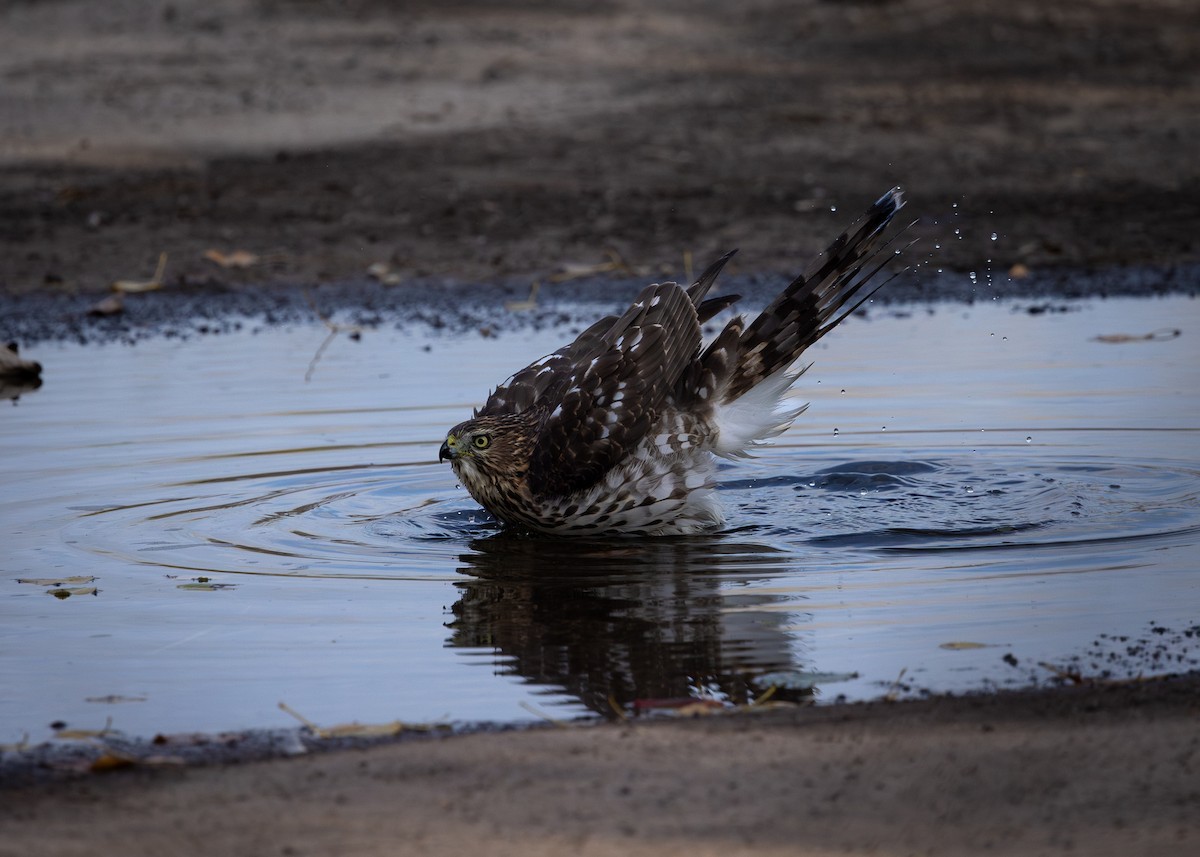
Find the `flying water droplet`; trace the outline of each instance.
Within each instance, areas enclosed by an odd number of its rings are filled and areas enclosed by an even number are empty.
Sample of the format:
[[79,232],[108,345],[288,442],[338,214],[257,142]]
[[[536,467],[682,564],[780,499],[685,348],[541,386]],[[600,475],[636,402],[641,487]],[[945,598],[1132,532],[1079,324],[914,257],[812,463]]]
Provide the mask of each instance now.
[[1032,438],[1031,436],[1027,436],[1025,439],[1026,444],[1027,443],[1031,443],[1032,442]]
[[832,212],[836,212],[837,211],[837,207],[836,205],[832,205],[830,208],[831,213]]
[[996,232],[992,232],[990,238],[993,242],[998,240],[998,235]]

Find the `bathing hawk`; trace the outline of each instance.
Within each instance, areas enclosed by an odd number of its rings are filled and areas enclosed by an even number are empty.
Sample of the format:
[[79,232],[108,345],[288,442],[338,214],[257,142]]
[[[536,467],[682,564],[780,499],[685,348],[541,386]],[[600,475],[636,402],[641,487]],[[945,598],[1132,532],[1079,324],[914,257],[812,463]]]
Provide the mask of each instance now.
[[882,232],[905,201],[898,187],[886,193],[751,322],[736,317],[703,349],[701,326],[739,297],[705,298],[731,253],[716,261],[688,288],[670,282],[647,286],[622,315],[601,318],[569,344],[525,367],[498,386],[472,418],[449,430],[438,457],[449,460],[458,479],[481,505],[504,523],[518,528],[567,535],[610,533],[658,535],[695,533],[720,526],[723,519],[715,494],[716,459],[746,457],[750,449],[783,432],[804,409],[784,402],[785,393],[806,367],[792,368],[804,351],[855,310],[883,283],[871,283],[889,256],[875,249]]

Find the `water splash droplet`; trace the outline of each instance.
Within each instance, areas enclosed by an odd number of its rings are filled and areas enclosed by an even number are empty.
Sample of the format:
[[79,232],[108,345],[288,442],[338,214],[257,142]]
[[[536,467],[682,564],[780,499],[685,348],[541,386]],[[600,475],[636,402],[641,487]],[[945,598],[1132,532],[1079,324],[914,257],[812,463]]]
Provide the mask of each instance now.
[[969,274],[969,278],[973,283],[977,282],[977,272],[971,271]]
[[833,205],[829,207],[831,212],[836,212],[837,210],[837,205]]
[[990,238],[993,242],[998,240],[998,235],[996,232],[992,232]]
[[834,437],[839,435],[839,429],[835,427],[833,430]]
[[1031,436],[1027,436],[1025,439],[1026,444],[1027,443],[1031,443],[1032,442],[1032,438]]

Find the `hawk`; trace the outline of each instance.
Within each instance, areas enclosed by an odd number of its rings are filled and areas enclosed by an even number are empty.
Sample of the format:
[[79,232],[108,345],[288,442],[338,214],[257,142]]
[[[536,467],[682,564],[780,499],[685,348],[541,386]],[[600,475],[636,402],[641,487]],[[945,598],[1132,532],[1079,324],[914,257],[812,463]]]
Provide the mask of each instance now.
[[617,534],[674,535],[696,533],[720,527],[724,519],[714,492],[718,458],[736,459],[787,429],[806,406],[793,407],[784,402],[785,393],[807,367],[793,368],[801,354],[866,301],[882,283],[872,282],[890,255],[875,249],[881,235],[905,201],[899,187],[887,192],[752,321],[735,316],[703,350],[701,325],[738,300],[737,295],[705,299],[732,252],[716,261],[687,289],[671,282],[648,285],[622,315],[604,317],[582,332],[575,341],[525,367],[498,386],[472,418],[450,429],[439,451],[472,497],[503,523],[516,528],[564,535]]

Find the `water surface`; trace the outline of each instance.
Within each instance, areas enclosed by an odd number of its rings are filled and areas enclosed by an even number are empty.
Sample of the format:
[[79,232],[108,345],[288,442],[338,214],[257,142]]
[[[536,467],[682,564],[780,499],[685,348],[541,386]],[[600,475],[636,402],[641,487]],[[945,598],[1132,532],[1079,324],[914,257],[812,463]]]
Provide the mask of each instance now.
[[[279,701],[326,725],[344,722],[520,720],[610,713],[612,708],[693,695],[741,703],[773,687],[782,698],[865,699],[884,694],[978,690],[1052,678],[1040,661],[1100,675],[1197,667],[1184,648],[1138,660],[1121,639],[1176,635],[1200,621],[1200,302],[1175,298],[1072,302],[1069,311],[1033,314],[1006,303],[912,307],[852,319],[809,355],[816,363],[794,391],[812,407],[771,449],[721,472],[728,529],[702,538],[559,541],[500,533],[436,460],[439,441],[501,378],[570,337],[568,329],[461,338],[425,331],[366,330],[361,341],[335,340],[305,378],[326,330],[317,326],[108,346],[41,346],[46,386],[1,409],[0,512],[0,743],[46,736],[53,720],[135,734],[293,725]],[[1095,340],[1101,334],[1144,334],[1160,328],[1181,329],[1180,336],[1116,343]],[[90,576],[63,599],[38,580]]]

